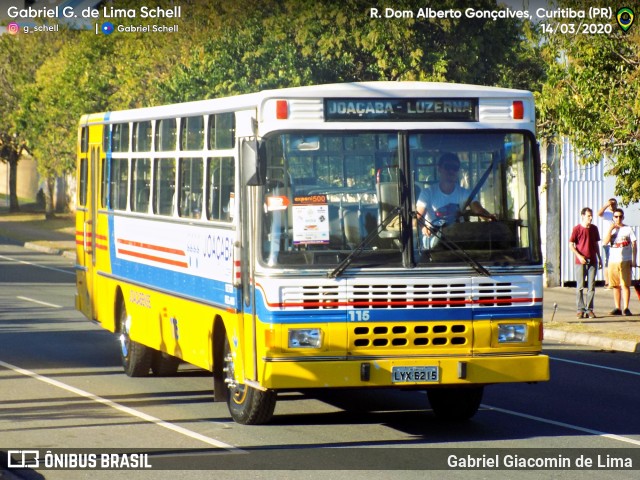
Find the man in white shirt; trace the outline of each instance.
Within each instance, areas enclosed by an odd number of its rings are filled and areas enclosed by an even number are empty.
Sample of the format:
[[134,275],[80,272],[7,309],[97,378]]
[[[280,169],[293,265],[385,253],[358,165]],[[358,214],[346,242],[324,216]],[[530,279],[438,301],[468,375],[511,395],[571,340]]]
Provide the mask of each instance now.
[[[469,199],[470,192],[461,186],[458,177],[458,173],[460,169],[460,161],[455,153],[444,153],[439,159],[437,164],[438,184],[422,190],[416,204],[416,210],[418,215],[419,225],[423,225],[422,232],[427,237],[432,237],[432,227],[441,227],[448,224],[457,222],[461,214],[461,210]],[[477,200],[472,200],[469,205],[471,212],[477,215],[491,219],[496,220],[495,216],[488,212]],[[424,218],[425,222],[420,222]]]
[[[600,209],[598,212],[598,216],[604,219],[603,232],[607,231],[613,222],[613,212],[618,208],[618,204],[616,198],[610,198]],[[610,245],[604,243],[602,247],[603,253],[602,257],[603,259],[603,272],[605,288],[609,288],[608,281],[608,266],[610,249]]]
[[614,291],[614,298],[615,308],[609,313],[612,315],[620,315],[631,316],[632,314],[629,308],[631,277],[631,268],[636,267],[637,245],[637,239],[632,229],[623,223],[624,213],[622,209],[618,208],[613,213],[613,222],[604,237],[603,243],[610,245],[609,268],[609,285]]

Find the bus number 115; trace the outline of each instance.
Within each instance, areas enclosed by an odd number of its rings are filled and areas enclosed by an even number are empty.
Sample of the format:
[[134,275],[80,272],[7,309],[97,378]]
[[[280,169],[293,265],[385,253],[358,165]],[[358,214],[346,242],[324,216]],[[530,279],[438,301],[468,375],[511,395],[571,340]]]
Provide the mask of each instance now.
[[349,320],[349,321],[354,322],[368,321],[370,318],[370,312],[367,310],[352,310],[348,312]]

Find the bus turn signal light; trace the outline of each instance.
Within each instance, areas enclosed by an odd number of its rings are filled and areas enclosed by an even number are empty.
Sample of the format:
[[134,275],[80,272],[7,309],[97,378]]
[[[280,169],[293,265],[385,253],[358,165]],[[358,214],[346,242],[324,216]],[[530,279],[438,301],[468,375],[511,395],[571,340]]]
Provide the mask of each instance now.
[[522,101],[513,101],[513,119],[520,119],[518,120],[524,119],[524,105]]
[[288,102],[285,100],[277,100],[276,103],[276,118],[279,119],[284,119],[282,120],[288,119]]

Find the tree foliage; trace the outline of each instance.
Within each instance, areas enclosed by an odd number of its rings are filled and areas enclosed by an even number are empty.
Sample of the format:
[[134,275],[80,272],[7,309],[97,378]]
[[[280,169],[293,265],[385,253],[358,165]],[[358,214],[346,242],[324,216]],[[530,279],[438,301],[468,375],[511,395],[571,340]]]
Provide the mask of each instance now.
[[[252,0],[241,0],[216,11],[220,24],[220,35],[208,35],[177,63],[160,87],[160,102],[171,102],[210,98],[271,88],[338,82],[381,80],[427,80],[509,86],[529,89],[540,82],[544,73],[543,63],[530,36],[534,33],[523,21],[515,19],[496,22],[490,19],[373,19],[370,15],[371,2],[362,0],[345,0],[341,2],[319,2],[315,0],[264,0],[258,10]],[[416,0],[400,0],[393,3],[395,9],[418,11]],[[477,2],[479,8],[496,9],[496,1],[484,0]],[[439,9],[454,8],[458,2],[449,0],[440,2]]]
[[[49,192],[53,191],[53,179],[74,169],[77,137],[77,130],[75,126],[83,112],[99,110],[104,107],[111,88],[107,77],[102,74],[104,66],[101,60],[110,54],[99,41],[100,37],[95,35],[86,38],[86,41],[78,41],[81,32],[67,30],[58,34],[65,36],[64,47],[49,56],[36,71],[34,81],[24,88],[21,100],[21,108],[17,115],[17,123],[28,138],[32,153],[36,159],[40,176],[48,181]],[[49,215],[53,213],[53,206],[49,197],[46,210]]]
[[25,91],[34,81],[37,69],[47,57],[51,49],[58,46],[55,42],[45,43],[36,36],[26,35],[22,36],[0,35],[0,160],[9,164],[10,170],[10,211],[19,211],[19,206],[17,194],[17,167],[23,152],[28,152],[27,139],[27,134],[16,119],[22,108],[22,100]]
[[[640,88],[640,35],[636,24],[625,34],[618,26],[616,20],[611,19],[612,33],[588,35],[577,33],[572,35],[552,34],[548,35],[545,47],[545,58],[549,66],[549,77],[543,88],[538,102],[541,130],[542,135],[548,138],[558,135],[567,136],[584,163],[597,163],[605,157],[607,173],[616,176],[616,194],[620,194],[623,204],[640,200],[640,101],[638,95]],[[561,7],[588,10],[595,2],[574,1],[561,1]]]

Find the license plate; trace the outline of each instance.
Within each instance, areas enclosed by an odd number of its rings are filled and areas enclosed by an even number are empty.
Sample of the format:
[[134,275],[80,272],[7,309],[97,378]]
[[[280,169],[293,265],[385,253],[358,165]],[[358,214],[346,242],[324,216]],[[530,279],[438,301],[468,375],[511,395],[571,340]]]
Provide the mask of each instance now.
[[431,382],[437,382],[439,379],[439,369],[435,366],[424,366],[422,367],[392,367],[392,382],[395,383]]

